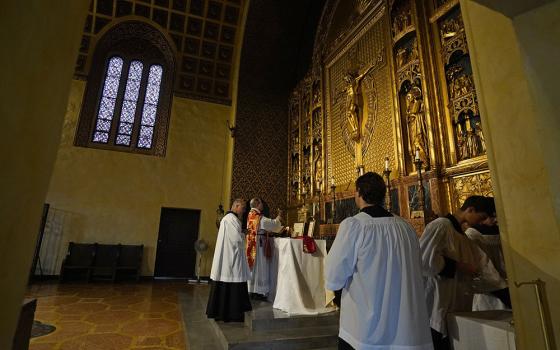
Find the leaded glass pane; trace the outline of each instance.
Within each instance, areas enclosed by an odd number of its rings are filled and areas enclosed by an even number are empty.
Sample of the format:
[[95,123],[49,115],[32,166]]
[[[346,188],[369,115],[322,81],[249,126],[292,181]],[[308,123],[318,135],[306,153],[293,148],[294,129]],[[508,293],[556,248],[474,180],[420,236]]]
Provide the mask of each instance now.
[[113,118],[115,107],[115,102],[118,92],[121,73],[122,73],[123,61],[120,57],[112,57],[109,61],[104,81],[101,100],[99,106],[96,123],[96,129],[93,136],[93,141],[98,142],[107,143],[109,134],[108,135],[111,125],[111,121]]
[[159,99],[159,94],[163,69],[160,65],[151,65],[149,71],[148,80],[142,113],[141,127],[138,142],[138,147],[143,148],[151,148],[153,133],[153,126],[155,125],[157,112],[157,107]]
[[153,126],[155,124],[156,112],[157,106],[149,104],[145,104],[142,117],[142,124],[145,125]]
[[122,108],[120,121],[123,122],[133,123],[135,115],[134,117],[137,102],[128,101],[124,101],[123,104],[123,108]]
[[163,70],[161,66],[157,65],[153,65],[150,67],[149,84],[160,85]]
[[121,122],[119,126],[119,134],[131,135],[132,131],[132,125],[134,124],[128,123],[123,123]]
[[135,117],[137,103],[142,75],[143,65],[141,61],[132,61],[129,68],[128,76],[125,91],[124,99],[121,111],[118,135],[115,141],[116,144],[121,145],[130,145],[130,135],[132,134],[132,130]]
[[115,99],[110,98],[106,97],[103,97],[101,101],[99,110],[98,117],[104,119],[111,120],[113,116],[115,105]]
[[132,61],[130,67],[129,71],[128,80],[140,81],[142,76],[142,72],[143,66],[142,62],[138,61]]
[[102,131],[109,132],[111,124],[111,121],[106,120],[102,119],[98,119],[97,121],[96,128],[97,131]]
[[117,135],[116,144],[119,145],[124,145],[129,146],[130,144],[130,136],[124,135]]
[[159,97],[159,85],[157,85],[149,84],[147,87],[145,103],[147,103],[157,105]]
[[123,61],[120,57],[112,57],[109,62],[107,74],[107,76],[115,76],[120,77],[121,71],[122,71]]
[[135,81],[129,80],[126,87],[125,94],[125,100],[132,101],[137,101],[139,92],[140,85],[140,81]]
[[96,131],[94,134],[93,140],[94,142],[98,142],[107,143],[108,141],[108,133],[104,132]]
[[138,147],[141,148],[151,148],[152,139],[153,135],[153,128],[151,127],[146,126],[142,126],[140,130],[140,133],[138,143]]
[[107,77],[105,81],[104,87],[103,90],[103,96],[107,97],[116,98],[118,90],[120,77]]

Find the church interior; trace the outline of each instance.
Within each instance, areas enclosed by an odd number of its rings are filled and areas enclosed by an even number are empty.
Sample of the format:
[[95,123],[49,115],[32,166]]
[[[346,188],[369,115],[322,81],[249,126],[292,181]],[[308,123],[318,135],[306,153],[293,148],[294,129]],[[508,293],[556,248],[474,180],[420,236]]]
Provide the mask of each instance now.
[[[221,349],[233,348],[336,349],[337,315],[290,319],[262,300],[255,305],[251,320],[244,324],[221,326],[207,320],[204,312],[209,280],[219,223],[235,198],[263,198],[272,216],[281,208],[283,224],[292,236],[302,229],[328,250],[341,221],[359,212],[354,200],[356,177],[374,171],[386,180],[385,208],[410,223],[419,237],[430,221],[459,209],[467,197],[474,195],[494,197],[512,307],[509,318],[500,324],[500,337],[490,349],[556,349],[560,341],[560,105],[557,87],[560,75],[554,67],[560,62],[560,0],[291,0],[283,1],[217,0],[69,0],[63,1],[13,1],[0,4],[0,23],[3,46],[0,114],[4,122],[3,155],[0,263],[0,349],[22,349],[20,341],[35,349]],[[89,268],[80,276],[79,256],[93,264],[95,255],[115,258],[111,271]],[[307,322],[317,335],[273,325],[267,317],[279,318],[287,328]],[[238,334],[256,334],[270,323],[270,329],[248,340]],[[317,340],[298,343],[303,334]],[[476,348],[457,344],[456,349]]]

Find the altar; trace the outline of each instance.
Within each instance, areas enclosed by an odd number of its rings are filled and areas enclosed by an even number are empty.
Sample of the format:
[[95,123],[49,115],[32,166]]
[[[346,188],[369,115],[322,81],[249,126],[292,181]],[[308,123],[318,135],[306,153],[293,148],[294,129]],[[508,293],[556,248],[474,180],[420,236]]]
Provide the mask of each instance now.
[[334,311],[335,307],[326,307],[326,294],[324,276],[324,260],[327,254],[325,240],[315,240],[317,248],[313,254],[303,252],[303,239],[281,238],[274,238],[273,251],[270,267],[270,282],[271,290],[268,296],[268,300],[273,303],[273,308],[281,310],[291,315],[314,315]]
[[512,312],[504,310],[464,312],[453,313],[448,316],[448,327],[449,337],[454,350],[467,350],[471,349],[490,350],[515,350],[515,338],[514,329],[512,323]]

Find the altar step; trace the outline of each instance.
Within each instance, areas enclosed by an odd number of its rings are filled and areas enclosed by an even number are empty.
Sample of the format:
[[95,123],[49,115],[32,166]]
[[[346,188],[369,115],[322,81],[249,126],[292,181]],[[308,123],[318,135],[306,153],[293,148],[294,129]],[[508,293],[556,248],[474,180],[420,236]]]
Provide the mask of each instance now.
[[246,313],[245,320],[246,327],[253,331],[285,329],[290,329],[295,328],[299,329],[304,328],[331,326],[338,326],[339,322],[339,313],[336,311],[315,315],[296,315],[290,316],[286,313],[272,308],[270,303],[264,302],[252,301],[253,310]]
[[212,320],[212,327],[219,341],[220,349],[227,350],[242,350],[249,349],[258,350],[262,349],[272,350],[337,349],[338,329],[338,322],[339,316],[338,312],[309,316],[289,316],[281,311],[272,309],[271,304],[263,302],[259,303],[253,302],[253,311],[246,313],[245,324],[216,322]]
[[338,326],[329,326],[309,328],[286,329],[259,331],[252,331],[242,325],[238,324],[219,323],[212,321],[213,326],[220,345],[220,348],[224,350],[245,350],[249,349],[256,350],[285,350],[324,349],[337,349]]

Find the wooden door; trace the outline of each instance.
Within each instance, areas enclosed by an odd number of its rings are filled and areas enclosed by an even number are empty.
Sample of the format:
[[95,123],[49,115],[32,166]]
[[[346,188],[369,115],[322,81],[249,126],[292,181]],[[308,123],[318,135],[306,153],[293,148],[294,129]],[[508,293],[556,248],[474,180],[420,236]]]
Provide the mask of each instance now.
[[162,208],[161,212],[156,257],[154,277],[168,277],[185,278],[195,276],[196,253],[194,249],[194,243],[198,238],[200,218],[200,210],[173,208]]

